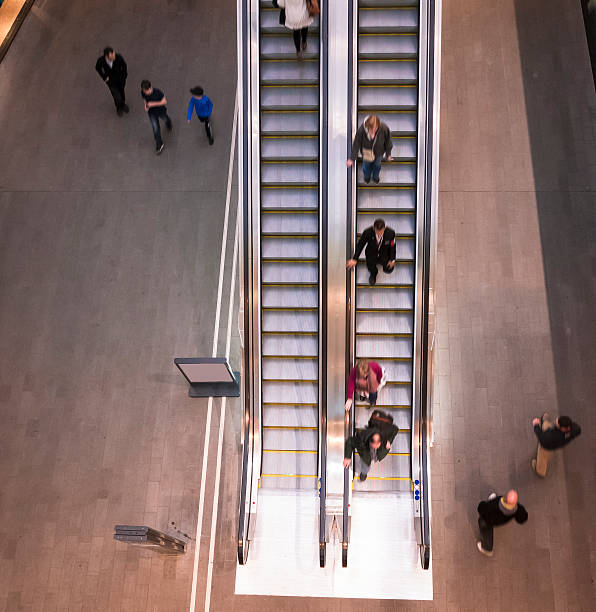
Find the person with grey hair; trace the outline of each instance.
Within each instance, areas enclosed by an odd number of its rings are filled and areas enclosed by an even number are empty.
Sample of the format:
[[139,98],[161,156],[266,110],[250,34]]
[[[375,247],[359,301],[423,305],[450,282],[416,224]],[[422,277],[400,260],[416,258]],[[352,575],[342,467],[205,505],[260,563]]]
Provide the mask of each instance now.
[[493,533],[494,527],[504,525],[514,518],[518,524],[522,524],[526,522],[528,518],[528,514],[526,510],[522,505],[518,503],[518,493],[514,490],[509,490],[505,496],[499,496],[493,492],[489,495],[488,500],[480,502],[477,509],[479,515],[478,522],[481,540],[477,541],[477,548],[482,554],[493,557]]

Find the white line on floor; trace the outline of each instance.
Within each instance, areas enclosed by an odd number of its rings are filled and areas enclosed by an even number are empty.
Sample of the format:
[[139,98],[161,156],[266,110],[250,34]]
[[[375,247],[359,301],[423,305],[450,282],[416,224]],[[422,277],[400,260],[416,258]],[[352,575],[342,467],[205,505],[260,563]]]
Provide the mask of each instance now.
[[[221,467],[223,444],[223,437],[225,425],[226,397],[222,398],[220,422],[218,436],[218,442],[214,496],[212,510],[209,556],[205,597],[205,612],[209,612],[213,575],[214,553],[216,538],[216,532],[218,512]],[[232,271],[226,344],[226,358],[229,359],[231,340],[231,329],[232,325],[235,290],[236,272],[241,215],[240,198],[238,198],[238,205]]]
[[[218,287],[212,356],[216,356],[218,343],[225,257],[228,227],[232,176],[236,143],[238,96],[238,90],[236,89],[233,124],[230,150],[223,232],[222,241]],[[201,538],[203,516],[209,444],[213,401],[213,397],[209,397],[208,404],[202,467],[197,524],[195,542],[195,550],[193,568],[193,575],[191,591],[190,612],[195,611]],[[222,403],[222,411],[225,404]]]

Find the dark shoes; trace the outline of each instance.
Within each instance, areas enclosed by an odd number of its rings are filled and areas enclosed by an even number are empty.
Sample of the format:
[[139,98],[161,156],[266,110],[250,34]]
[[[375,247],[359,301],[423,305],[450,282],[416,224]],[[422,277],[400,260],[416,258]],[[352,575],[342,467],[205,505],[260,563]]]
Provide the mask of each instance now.
[[373,286],[376,284],[376,275],[371,274],[369,277],[369,283],[372,287]]
[[166,126],[168,130],[169,131],[171,132],[173,128],[172,122],[171,121],[167,123],[166,122]]
[[129,113],[129,109],[130,110],[127,104],[123,104],[121,107],[117,108],[117,112],[118,116],[122,116],[124,112],[125,113]]
[[213,138],[209,138],[209,145],[213,145],[214,144],[214,140]]
[[297,60],[298,62],[302,62],[303,60],[302,51],[298,51],[296,55],[297,55]]
[[123,112],[123,108],[118,108],[117,110],[117,114],[119,117],[123,116],[124,110]]
[[301,50],[304,51],[307,49],[307,41],[303,41],[305,42],[302,42],[301,46]]
[[380,178],[373,178],[373,182],[376,184],[379,184],[380,180]]
[[366,480],[367,478],[367,474],[363,473],[360,473],[359,477],[361,482],[367,481]]
[[160,144],[162,145],[156,148],[156,155],[160,155],[162,152],[164,148],[164,144]]
[[367,184],[371,183],[370,182],[370,178],[367,179],[365,176],[364,181]]

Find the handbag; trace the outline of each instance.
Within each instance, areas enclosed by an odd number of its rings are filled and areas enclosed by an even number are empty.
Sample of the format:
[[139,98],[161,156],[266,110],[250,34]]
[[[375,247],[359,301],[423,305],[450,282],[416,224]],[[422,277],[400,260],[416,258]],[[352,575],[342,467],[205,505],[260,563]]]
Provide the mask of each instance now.
[[279,24],[281,25],[285,25],[286,19],[286,15],[285,8],[283,8],[280,10],[279,19]]
[[320,14],[320,10],[318,2],[318,0],[306,0],[306,4],[308,13],[310,17],[315,17],[319,15]]
[[368,162],[370,163],[375,161],[374,146],[375,146],[378,134],[378,130],[376,134],[371,148],[362,148],[362,153],[363,161]]

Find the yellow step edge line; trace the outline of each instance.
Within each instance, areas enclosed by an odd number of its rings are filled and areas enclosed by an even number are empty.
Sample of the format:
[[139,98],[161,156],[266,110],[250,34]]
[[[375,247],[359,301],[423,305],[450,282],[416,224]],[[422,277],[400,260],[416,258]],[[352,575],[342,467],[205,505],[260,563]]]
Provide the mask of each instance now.
[[[412,454],[408,452],[407,453],[403,453],[389,452],[388,455],[395,456],[409,456]],[[358,451],[355,451],[355,454],[359,455]],[[317,451],[313,451],[311,452],[315,452]]]
[[414,36],[418,37],[418,32],[384,32],[386,33],[381,32],[377,33],[371,32],[367,33],[363,32],[364,33],[359,33],[359,36]]
[[418,86],[414,84],[379,84],[377,85],[359,85],[360,88],[377,88],[381,87],[394,88],[415,88]]
[[316,407],[319,405],[315,403],[306,403],[284,402],[262,402],[262,405],[267,406],[297,406],[312,407]]
[[[282,164],[318,164],[318,159],[316,160],[272,160],[262,159],[262,164],[277,164],[275,165]],[[396,162],[399,163],[414,163],[412,162]]]
[[318,107],[317,109],[308,109],[304,110],[298,109],[287,109],[277,110],[265,109],[261,109],[261,112],[265,114],[272,114],[295,113],[319,113]]
[[292,426],[262,425],[263,429],[270,429],[293,430],[305,430],[316,431],[319,429],[316,427],[296,426]]
[[286,84],[262,84],[261,87],[264,88],[318,88],[318,84],[290,84],[292,85]]
[[294,384],[301,383],[316,383],[319,381],[316,379],[262,379],[262,382],[267,383],[296,383]]
[[374,58],[376,59],[360,59],[357,61],[362,62],[417,62],[417,58],[388,58],[384,59],[378,58]]
[[370,186],[358,185],[358,189],[365,189],[372,190],[376,189],[389,190],[414,190],[414,185],[410,186],[391,186],[375,185],[374,187]]
[[[368,476],[367,480],[374,480],[393,481],[411,481],[411,477],[376,477]],[[353,478],[353,481],[359,481],[359,478]]]
[[415,10],[419,8],[418,5],[382,5],[384,6],[372,7],[368,7],[364,6],[359,8],[359,10],[367,11],[380,10]]
[[286,453],[307,454],[317,454],[317,450],[295,450],[275,449],[263,449],[263,452],[274,453]]
[[261,474],[261,478],[266,477],[278,477],[299,478],[318,478],[318,475],[298,474]]
[[260,136],[264,139],[318,139],[318,135],[265,135]]
[[282,185],[268,185],[266,184],[261,186],[262,189],[285,189],[283,190],[291,189],[309,189],[318,190],[318,185],[298,185],[294,186]]
[[305,356],[271,355],[264,355],[263,354],[262,359],[292,359],[313,360],[317,360],[319,356]]
[[318,332],[296,331],[264,331],[262,335],[287,335],[289,334],[294,335],[313,336],[318,335]]

